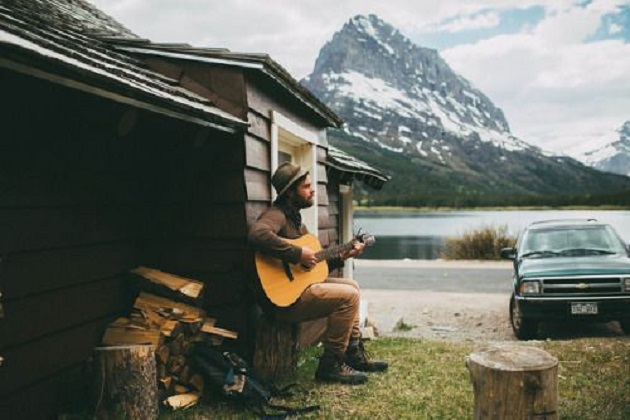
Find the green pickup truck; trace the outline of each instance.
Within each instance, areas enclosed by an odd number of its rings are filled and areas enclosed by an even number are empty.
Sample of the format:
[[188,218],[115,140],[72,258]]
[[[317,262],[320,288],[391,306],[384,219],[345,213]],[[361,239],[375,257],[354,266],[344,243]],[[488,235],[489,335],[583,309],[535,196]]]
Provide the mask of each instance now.
[[514,248],[501,249],[502,258],[513,260],[513,292],[510,302],[510,320],[515,335],[520,339],[531,339],[536,338],[540,322],[561,320],[582,321],[618,321],[625,334],[630,334],[630,247],[624,242],[611,225],[592,219],[575,220],[551,220],[532,223],[521,232]]

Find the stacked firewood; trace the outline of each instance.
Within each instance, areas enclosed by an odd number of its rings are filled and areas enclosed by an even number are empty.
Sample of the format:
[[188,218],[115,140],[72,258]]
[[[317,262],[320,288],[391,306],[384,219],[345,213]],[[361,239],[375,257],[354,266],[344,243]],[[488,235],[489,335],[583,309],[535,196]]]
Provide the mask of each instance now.
[[194,344],[198,342],[205,342],[211,345],[220,345],[224,339],[237,339],[237,333],[216,326],[216,319],[209,317],[201,307],[203,291],[203,283],[193,279],[182,277],[145,267],[138,267],[132,271],[134,279],[138,284],[141,290],[135,301],[129,317],[119,318],[109,324],[102,339],[103,345],[110,346],[140,344],[151,344],[155,350],[157,377],[160,401],[174,408],[184,408],[195,404],[204,389],[204,378],[195,368],[194,364],[190,363]]

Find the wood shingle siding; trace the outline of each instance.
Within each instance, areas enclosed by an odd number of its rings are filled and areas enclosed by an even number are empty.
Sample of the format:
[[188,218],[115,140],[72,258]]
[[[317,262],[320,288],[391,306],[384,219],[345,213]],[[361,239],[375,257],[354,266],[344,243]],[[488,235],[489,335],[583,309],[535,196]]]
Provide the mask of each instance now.
[[245,169],[245,177],[247,189],[247,198],[251,201],[261,201],[270,202],[271,198],[270,179],[269,172],[250,169]]
[[246,163],[247,167],[267,171],[269,171],[271,166],[269,148],[269,141],[258,138],[253,136],[248,133],[245,138],[246,144]]
[[170,76],[178,80],[181,86],[209,100],[216,107],[241,118],[245,118],[244,107],[244,80],[241,72],[230,68],[217,66],[209,72],[206,64],[180,60],[176,66],[163,58],[149,57],[144,61],[152,68],[157,71],[167,70]]
[[263,115],[252,109],[250,109],[248,113],[248,122],[251,124],[248,128],[248,134],[262,140],[266,140],[268,143],[271,139],[270,126],[270,121],[268,116]]

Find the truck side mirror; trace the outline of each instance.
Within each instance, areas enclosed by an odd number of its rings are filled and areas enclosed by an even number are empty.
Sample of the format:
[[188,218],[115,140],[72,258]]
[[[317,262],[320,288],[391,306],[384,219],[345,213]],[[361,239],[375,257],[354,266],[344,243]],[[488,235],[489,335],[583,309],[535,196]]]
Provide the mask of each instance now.
[[516,258],[516,249],[512,247],[508,247],[510,248],[502,248],[500,251],[500,256],[502,259],[506,259],[513,260]]

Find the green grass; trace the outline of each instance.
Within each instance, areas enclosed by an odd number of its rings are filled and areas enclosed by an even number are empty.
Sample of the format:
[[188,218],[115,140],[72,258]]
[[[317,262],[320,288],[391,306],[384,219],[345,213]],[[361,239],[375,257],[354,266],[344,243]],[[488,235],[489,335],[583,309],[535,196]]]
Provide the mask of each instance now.
[[[390,361],[390,370],[385,374],[371,374],[367,384],[356,386],[317,383],[313,378],[320,349],[312,348],[302,353],[296,379],[301,389],[294,397],[286,399],[274,399],[274,403],[295,406],[318,404],[322,407],[317,413],[303,415],[302,418],[403,419],[471,419],[473,414],[473,390],[464,361],[466,356],[479,348],[480,344],[466,343],[429,342],[417,339],[383,338],[366,344],[374,359]],[[630,337],[537,342],[533,344],[548,352],[559,360],[558,379],[559,405],[559,417],[563,419],[630,419]],[[254,412],[215,401],[202,404],[186,411],[162,414],[164,419],[226,419],[257,418]]]

